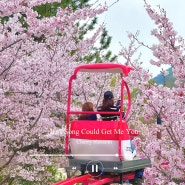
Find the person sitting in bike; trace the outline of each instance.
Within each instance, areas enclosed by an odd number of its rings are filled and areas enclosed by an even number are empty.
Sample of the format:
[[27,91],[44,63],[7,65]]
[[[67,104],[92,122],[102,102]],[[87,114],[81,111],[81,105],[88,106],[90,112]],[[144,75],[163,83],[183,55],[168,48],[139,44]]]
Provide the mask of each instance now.
[[[97,120],[97,118],[96,114],[81,114],[78,119],[79,120]],[[94,110],[94,106],[92,102],[85,102],[82,106],[82,112],[85,111],[83,112],[89,111],[93,112]]]
[[[114,97],[112,92],[110,91],[106,91],[104,94],[104,98],[102,104],[102,105],[97,108],[97,111],[102,112],[118,112],[120,108],[120,105],[114,105]],[[99,114],[101,115],[101,119],[104,120],[108,121],[111,120],[115,120],[117,119],[119,115],[117,114]]]

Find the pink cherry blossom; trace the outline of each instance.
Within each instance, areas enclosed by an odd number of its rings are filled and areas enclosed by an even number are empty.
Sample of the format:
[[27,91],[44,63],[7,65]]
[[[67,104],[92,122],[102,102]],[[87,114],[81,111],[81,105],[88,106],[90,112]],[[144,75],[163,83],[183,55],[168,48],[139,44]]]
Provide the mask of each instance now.
[[[145,2],[146,10],[151,19],[155,22],[156,26],[152,31],[151,34],[158,39],[158,44],[154,43],[151,47],[147,46],[139,40],[138,35],[130,34],[130,44],[128,47],[124,47],[120,53],[120,55],[124,57],[125,63],[134,67],[135,69],[128,78],[127,80],[131,88],[135,92],[137,91],[135,99],[133,101],[132,112],[128,122],[140,132],[140,139],[136,138],[133,141],[137,149],[143,158],[143,155],[148,156],[152,161],[152,167],[145,169],[144,176],[145,177],[144,184],[176,184],[177,181],[180,184],[184,184],[185,180],[184,169],[185,158],[184,147],[185,128],[184,121],[184,81],[185,77],[184,66],[185,66],[184,59],[184,52],[185,45],[182,37],[178,35],[176,31],[173,29],[173,25],[166,16],[165,10],[159,8],[159,11],[152,9],[150,5]],[[139,62],[140,64],[139,58],[135,58],[137,51],[135,48],[142,47],[140,46],[146,47],[152,51],[155,58],[150,60],[150,64],[160,66],[165,63],[173,67],[173,74],[175,78],[175,86],[172,88],[167,88],[165,84],[161,85],[149,81],[151,77],[146,78],[145,71],[139,67]],[[157,118],[161,120],[162,125],[157,125]],[[161,74],[165,77],[167,74],[164,70]],[[161,135],[161,139],[156,135],[160,133]],[[164,165],[164,160],[168,163]],[[134,55],[131,51],[135,51]]]

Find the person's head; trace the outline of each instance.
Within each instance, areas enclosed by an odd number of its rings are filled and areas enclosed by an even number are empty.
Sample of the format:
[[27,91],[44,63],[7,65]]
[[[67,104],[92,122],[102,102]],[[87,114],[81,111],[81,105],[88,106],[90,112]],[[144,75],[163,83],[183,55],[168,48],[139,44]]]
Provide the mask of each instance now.
[[83,104],[82,107],[82,111],[93,111],[94,109],[93,103],[91,102],[87,102]]
[[[82,112],[85,111],[83,112],[88,111],[94,111],[94,107],[92,102],[85,102],[82,106]],[[81,114],[78,119],[81,120],[85,120],[89,118],[89,114]]]
[[107,108],[114,105],[114,97],[112,92],[111,91],[107,91],[104,93],[104,97],[102,106],[103,108]]
[[110,91],[106,91],[104,94],[104,99],[113,99],[114,97],[112,92]]

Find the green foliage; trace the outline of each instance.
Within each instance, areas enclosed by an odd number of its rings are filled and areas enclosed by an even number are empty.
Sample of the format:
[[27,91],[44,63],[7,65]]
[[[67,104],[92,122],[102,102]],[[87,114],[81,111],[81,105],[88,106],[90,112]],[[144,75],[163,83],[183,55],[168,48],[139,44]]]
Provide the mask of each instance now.
[[111,78],[110,87],[115,87],[117,79],[116,75],[115,75]]
[[106,51],[106,49],[110,46],[111,40],[112,39],[108,34],[107,30],[104,27],[102,34],[101,33],[100,43],[100,47],[96,47],[92,48],[92,53],[89,55],[84,57],[83,60],[84,60],[88,63],[92,61],[95,61],[95,63],[102,63],[103,61],[107,61],[111,62],[115,60],[117,57],[116,55],[112,56],[112,52],[110,51]]
[[19,16],[19,20],[21,23],[23,28],[28,28],[28,25],[24,18],[25,18],[25,14],[21,14],[20,18]]
[[79,27],[80,33],[79,39],[82,40],[86,34],[90,31],[92,31],[95,27],[95,26],[97,23],[97,17],[93,18],[90,24],[84,23],[81,27],[78,22],[77,25]]
[[2,176],[3,172],[4,171],[0,170],[0,182],[4,181],[3,180],[3,174]]
[[33,8],[36,12],[37,11],[41,18],[42,17],[48,17],[55,16],[57,12],[57,10],[60,6],[61,8],[61,3],[45,3],[47,4],[37,6]]
[[75,10],[79,8],[82,8],[84,6],[88,6],[88,2],[91,0],[62,0],[62,4],[61,2],[62,6],[61,7],[63,8],[68,7],[72,7],[73,10]]
[[100,42],[101,46],[100,49],[107,49],[111,42],[111,38],[112,39],[108,34],[107,30],[106,30],[104,27],[103,32],[101,36]]
[[61,8],[71,7],[74,11],[83,7],[84,6],[88,6],[88,4],[89,0],[61,0],[61,2],[60,3],[56,2],[52,3],[47,3],[43,5],[44,4],[34,7],[34,10],[37,11],[40,16],[40,18],[44,17],[48,17],[55,16],[57,12],[58,9]]
[[65,179],[64,174],[63,176],[62,172],[58,171],[58,168],[55,167],[51,165],[46,167],[46,172],[47,170],[50,174],[51,172],[51,176],[48,181],[49,182],[54,183],[61,180]]
[[136,97],[140,92],[141,94],[141,90],[140,90],[136,88],[134,88],[131,93],[131,98],[132,98]]
[[[17,185],[15,184],[24,185],[38,185],[41,183],[34,181],[29,181],[19,177],[15,178],[14,178],[11,184],[14,185],[14,184]],[[9,184],[10,184],[10,183],[9,182]]]
[[[84,56],[79,60],[84,60],[88,63],[92,61],[95,61],[96,63],[100,63],[104,61],[108,61],[110,62],[114,61],[117,57],[116,55],[112,56],[112,52],[110,51],[106,51],[109,47],[112,39],[108,34],[107,30],[104,27],[100,40],[100,45],[101,46],[92,48],[92,51],[90,55]],[[44,17],[48,17],[55,16],[57,12],[58,8],[62,8],[71,7],[73,10],[74,11],[84,6],[88,6],[88,4],[89,0],[62,0],[61,3],[46,3],[46,4],[35,7],[34,6],[34,10],[36,10],[40,16],[40,18]],[[75,42],[78,42],[78,40],[83,40],[86,35],[91,31],[95,29],[95,25],[97,24],[97,17],[95,17],[90,23],[86,23],[81,26],[80,25],[78,22],[77,25],[79,27],[80,33],[79,38],[73,38],[77,41]],[[44,40],[43,36],[42,38],[35,38],[35,41],[42,41]],[[73,50],[71,51],[71,55],[73,55],[77,52],[74,50]]]
[[1,24],[3,24],[9,20],[9,17],[7,16],[5,17],[0,17]]

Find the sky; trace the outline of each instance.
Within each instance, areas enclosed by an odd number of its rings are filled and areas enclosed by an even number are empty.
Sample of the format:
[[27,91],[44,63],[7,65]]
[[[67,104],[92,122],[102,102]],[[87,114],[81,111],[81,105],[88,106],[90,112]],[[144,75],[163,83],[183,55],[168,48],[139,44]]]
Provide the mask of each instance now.
[[[100,16],[97,23],[102,23],[104,22],[109,35],[112,36],[112,40],[111,44],[110,49],[114,54],[118,54],[121,48],[120,42],[123,46],[128,46],[129,40],[127,36],[127,32],[135,33],[139,30],[139,39],[150,46],[158,41],[151,35],[151,30],[155,28],[155,25],[148,15],[145,9],[143,0],[119,0],[118,2],[114,3],[116,0],[98,0],[98,3],[102,4],[106,1],[108,6],[110,6],[109,10]],[[184,8],[185,6],[185,0],[147,0],[148,3],[152,5],[152,8],[158,9],[157,5],[160,5],[160,7],[164,8],[170,21],[173,22],[174,28],[179,34],[185,38],[185,22],[184,24],[185,12]],[[160,73],[161,69],[162,68],[154,67],[149,63],[149,59],[153,58],[152,53],[147,49],[143,48],[141,51],[142,55],[141,59],[143,62],[143,67],[147,69],[155,76]],[[163,69],[166,69],[170,66],[162,66]],[[123,60],[123,58],[119,58],[119,61]]]

